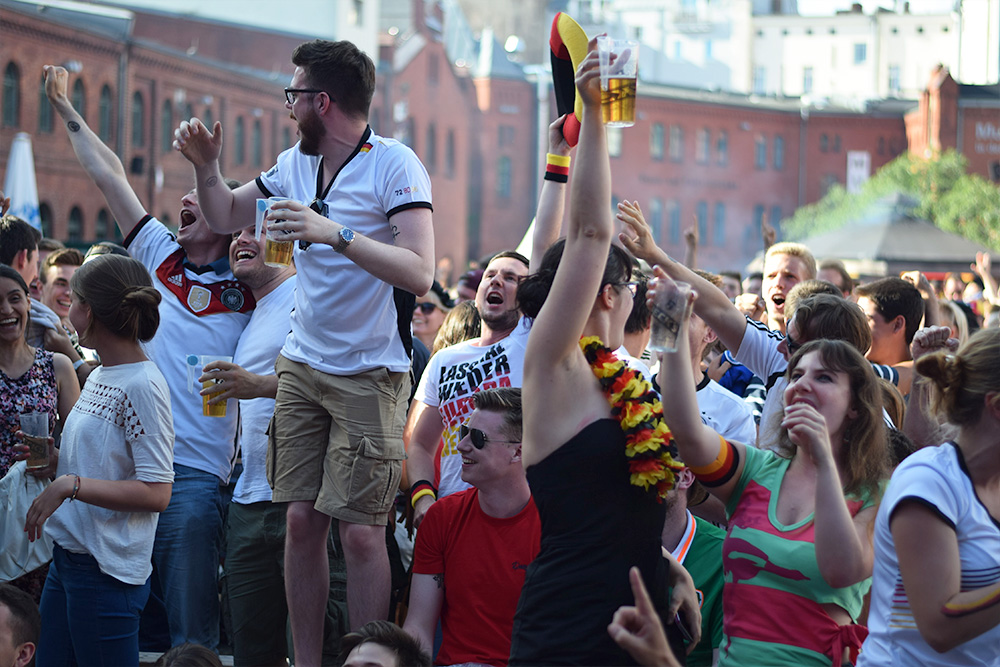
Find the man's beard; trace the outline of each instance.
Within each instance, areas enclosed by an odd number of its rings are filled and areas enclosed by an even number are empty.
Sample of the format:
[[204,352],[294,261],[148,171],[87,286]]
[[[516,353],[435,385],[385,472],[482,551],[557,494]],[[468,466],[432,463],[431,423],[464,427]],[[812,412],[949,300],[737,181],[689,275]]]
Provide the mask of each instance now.
[[517,310],[509,310],[497,315],[484,315],[480,313],[482,322],[492,330],[497,331],[513,330],[517,323],[520,317],[520,312]]
[[313,110],[311,110],[306,113],[303,118],[298,119],[298,126],[300,138],[299,147],[300,152],[305,155],[316,156],[320,154],[319,149],[321,140],[325,137],[326,129]]

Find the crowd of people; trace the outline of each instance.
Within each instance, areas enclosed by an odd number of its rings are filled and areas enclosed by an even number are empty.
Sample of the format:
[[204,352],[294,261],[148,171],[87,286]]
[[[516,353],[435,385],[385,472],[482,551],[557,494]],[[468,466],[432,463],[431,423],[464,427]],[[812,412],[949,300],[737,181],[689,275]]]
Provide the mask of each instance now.
[[[45,66],[44,89],[83,168],[105,198],[125,241],[69,250],[13,216],[0,221],[0,476],[21,475],[30,449],[19,416],[34,411],[48,415],[49,464],[26,471],[45,485],[14,521],[33,555],[49,543],[51,555],[0,584],[0,665],[138,665],[140,650],[161,653],[160,664],[217,665],[220,646],[229,646],[236,665],[725,665],[997,665],[1000,658],[1000,295],[988,253],[974,257],[972,283],[952,274],[939,286],[918,271],[856,283],[840,261],[818,261],[802,243],[778,242],[765,224],[763,272],[713,274],[697,267],[697,233],[690,233],[684,262],[661,250],[638,202],[613,200],[596,41],[577,62],[578,129],[564,137],[565,117],[553,121],[528,257],[510,248],[483,259],[450,286],[435,271],[430,177],[409,147],[375,134],[366,120],[375,85],[375,64],[351,43],[316,40],[298,46],[285,102],[300,139],[252,183],[233,182],[220,173],[223,127],[186,119],[176,130],[174,146],[193,166],[195,187],[181,199],[175,234],[145,210],[121,163],[70,104],[64,68]],[[652,329],[667,317],[656,301],[683,283],[691,286],[674,353],[649,350]],[[295,244],[290,264],[266,263],[264,230]]]

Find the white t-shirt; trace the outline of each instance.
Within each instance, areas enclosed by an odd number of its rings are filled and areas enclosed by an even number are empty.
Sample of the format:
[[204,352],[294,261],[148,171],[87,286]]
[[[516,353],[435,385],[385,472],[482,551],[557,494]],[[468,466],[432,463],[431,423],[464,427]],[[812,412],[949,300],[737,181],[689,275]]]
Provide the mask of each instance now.
[[756,439],[757,432],[751,409],[741,398],[704,374],[702,380],[697,387],[696,396],[703,423],[709,426],[727,440],[752,445]]
[[[298,281],[290,332],[281,355],[331,375],[352,375],[385,366],[391,372],[409,372],[410,360],[400,339],[392,286],[375,277],[327,244],[311,244],[303,251],[297,243],[294,252]],[[342,166],[325,199],[328,217],[375,241],[391,245],[395,236],[390,218],[398,212],[417,207],[431,208],[431,183],[426,171],[412,150],[397,141],[370,134],[370,127],[354,155]],[[284,196],[307,204],[315,198],[320,157],[301,154],[297,145],[280,154],[275,165],[255,181],[265,196]],[[334,174],[328,164],[324,171],[324,188]]]
[[747,318],[747,323],[740,347],[734,358],[751,370],[754,374],[763,379],[768,390],[762,410],[757,439],[744,443],[768,449],[776,448],[779,440],[780,426],[783,413],[783,393],[787,384],[784,374],[788,364],[783,354],[777,349],[784,336],[778,332],[770,330],[760,322]]
[[[247,326],[239,340],[233,362],[250,372],[260,375],[275,375],[275,362],[290,328],[290,318],[297,278],[293,275],[259,300]],[[267,482],[265,469],[268,438],[266,432],[270,420],[274,412],[275,400],[267,397],[239,400],[239,447],[242,453],[243,472],[237,481],[233,494],[233,501],[242,504],[271,501],[273,493]]]
[[[960,450],[953,442],[917,451],[902,462],[893,474],[877,514],[874,531],[875,557],[868,624],[870,633],[862,648],[858,667],[921,665],[1000,665],[1000,625],[944,653],[935,652],[921,637],[908,603],[890,527],[890,518],[902,500],[915,499],[931,509],[955,529],[961,565],[961,591],[986,587],[1000,581],[1000,529],[976,495]],[[928,572],[925,576],[943,576],[939,573]]]
[[488,347],[477,346],[479,338],[463,342],[442,350],[430,358],[417,389],[415,399],[439,410],[443,424],[438,499],[469,487],[461,478],[461,457],[456,448],[459,441],[459,428],[475,410],[471,395],[488,387],[522,387],[525,346],[530,329],[523,319],[509,336]]
[[183,250],[166,228],[154,218],[145,217],[126,240],[126,246],[133,257],[145,265],[162,297],[159,309],[160,324],[153,339],[144,346],[146,353],[164,375],[170,389],[175,435],[174,462],[216,475],[224,482],[228,481],[235,458],[237,401],[229,401],[225,418],[203,416],[201,385],[195,380],[189,384],[187,359],[189,355],[210,355],[233,356],[238,338],[247,324],[254,302],[249,288],[236,281],[229,269],[228,258],[221,259],[200,274],[184,260]]
[[[83,388],[79,399],[68,416],[63,432],[58,474],[76,474],[83,478],[173,483],[172,450],[174,438],[169,390],[162,374],[151,361],[94,368]],[[120,512],[77,501],[63,503],[45,523],[45,533],[67,551],[90,554],[96,559],[101,571],[127,584],[142,585],[152,572],[151,557],[158,516],[156,512]]]

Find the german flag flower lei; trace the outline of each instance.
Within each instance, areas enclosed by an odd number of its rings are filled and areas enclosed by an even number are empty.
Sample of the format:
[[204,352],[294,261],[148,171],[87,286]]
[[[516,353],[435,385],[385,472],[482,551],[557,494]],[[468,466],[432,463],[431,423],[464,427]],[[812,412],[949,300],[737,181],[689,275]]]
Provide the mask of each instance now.
[[618,420],[626,437],[626,455],[629,465],[631,484],[647,490],[654,490],[659,503],[674,486],[676,473],[683,469],[683,464],[675,457],[677,453],[668,427],[663,419],[662,404],[650,383],[638,372],[630,368],[622,361],[596,335],[581,338],[580,345],[612,408],[612,416]]

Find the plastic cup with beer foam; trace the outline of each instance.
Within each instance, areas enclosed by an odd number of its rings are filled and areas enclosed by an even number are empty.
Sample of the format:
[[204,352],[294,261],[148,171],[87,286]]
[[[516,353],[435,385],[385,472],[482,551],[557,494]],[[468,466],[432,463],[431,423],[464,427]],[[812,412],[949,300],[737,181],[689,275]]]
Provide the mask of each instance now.
[[690,308],[689,297],[691,290],[690,284],[683,282],[661,281],[657,282],[653,295],[653,302],[651,307],[652,323],[650,340],[647,347],[652,351],[673,353],[678,350],[677,342],[680,330]]
[[20,425],[24,443],[29,446],[29,451],[26,466],[27,471],[46,469],[50,465],[48,440],[49,436],[48,413],[42,412],[30,412],[20,414]]
[[636,41],[615,39],[602,35],[598,39],[599,61],[602,93],[601,102],[603,121],[606,126],[620,128],[633,126],[635,122],[636,92],[639,46]]
[[290,200],[284,197],[270,197],[269,199],[256,199],[256,223],[255,236],[259,239],[263,229],[265,236],[265,251],[264,262],[266,266],[279,268],[291,265],[294,246],[294,241],[286,241],[281,238],[289,232],[272,231],[266,228],[266,216],[274,203]]
[[[225,355],[192,355],[187,356],[188,383],[190,393],[195,393],[199,386],[197,379],[204,373],[203,367],[213,362],[220,361],[231,363],[233,358]],[[227,413],[226,409],[228,401],[223,401],[213,404],[208,404],[214,394],[221,393],[221,388],[216,391],[201,395],[203,406],[203,416],[210,417],[225,417]],[[200,383],[200,389],[211,389],[222,383],[219,379],[210,379]]]

